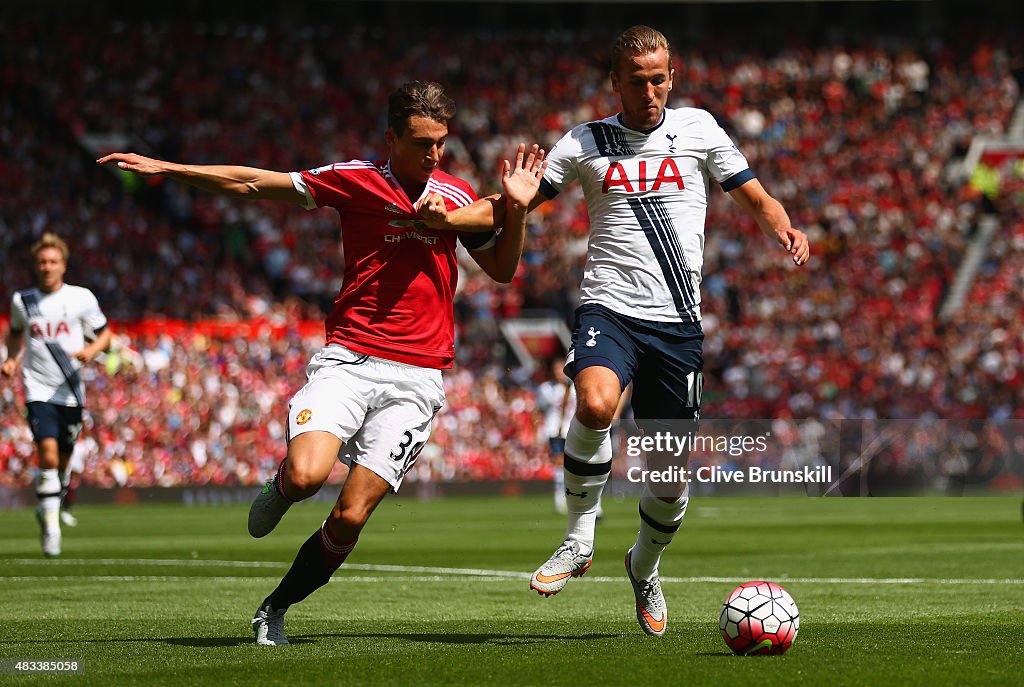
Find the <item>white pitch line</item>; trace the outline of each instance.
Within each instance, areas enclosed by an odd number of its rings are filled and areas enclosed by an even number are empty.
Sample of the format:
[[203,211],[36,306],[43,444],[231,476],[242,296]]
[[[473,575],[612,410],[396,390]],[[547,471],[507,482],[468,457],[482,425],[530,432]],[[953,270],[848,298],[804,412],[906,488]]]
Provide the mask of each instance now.
[[[94,575],[76,576],[0,576],[0,583],[8,582],[69,581],[100,582],[184,582],[193,583],[205,581],[239,583],[258,581],[278,581],[280,577],[256,576],[177,576],[169,575],[141,576],[120,575],[98,576]],[[329,582],[369,582],[373,583],[398,582],[454,582],[457,578],[450,576],[342,576],[333,577]],[[471,582],[519,582],[522,580],[499,577],[475,577],[470,579]]]
[[[362,564],[346,564],[335,580],[378,582],[392,581],[435,582],[464,581],[499,582],[519,581],[531,578],[531,573],[518,571],[441,567]],[[57,566],[111,565],[122,566],[193,567],[286,568],[289,564],[280,562],[189,559],[0,559],[0,565]],[[890,578],[791,577],[771,577],[780,583],[817,584],[860,584],[903,585],[922,584],[945,585],[1024,585],[1024,579],[1010,578],[928,578],[914,577]],[[200,576],[57,576],[14,576],[0,577],[0,581],[63,580],[128,581],[193,581],[197,580],[238,581],[265,579],[260,577]],[[691,577],[661,577],[662,583],[719,583],[739,584],[753,578],[695,576]],[[343,573],[347,570],[405,573],[393,576],[348,576]],[[627,577],[591,576],[582,579],[583,582],[625,582]]]
[[6,564],[27,565],[69,566],[80,565],[124,565],[147,566],[176,566],[262,568],[285,568],[291,564],[280,562],[254,561],[191,559],[45,559],[34,558],[28,559],[0,559],[0,565]]
[[[257,581],[278,580],[278,577],[262,576],[233,576],[113,575],[42,575],[38,576],[0,576],[0,582],[78,581],[87,582],[229,582],[233,583]],[[774,581],[781,583],[828,584],[875,584],[898,585],[921,584],[948,585],[1019,585],[1024,584],[1024,579],[932,578],[786,578],[774,577]],[[349,576],[343,574],[332,577],[331,582],[359,582],[382,583],[409,582],[441,582],[522,583],[524,576],[473,576],[466,578],[450,575]],[[663,577],[661,583],[717,583],[738,584],[748,580],[744,578],[703,577]],[[626,583],[627,577],[589,577],[580,581],[586,583]]]
[[[280,568],[288,568],[291,563],[279,562],[211,560],[201,559],[5,559],[0,559],[0,564],[33,565],[67,565],[71,566],[96,565],[183,567],[195,566],[202,567]],[[463,568],[362,564],[346,564],[345,569],[381,572],[422,573],[465,576],[531,578],[530,572]]]

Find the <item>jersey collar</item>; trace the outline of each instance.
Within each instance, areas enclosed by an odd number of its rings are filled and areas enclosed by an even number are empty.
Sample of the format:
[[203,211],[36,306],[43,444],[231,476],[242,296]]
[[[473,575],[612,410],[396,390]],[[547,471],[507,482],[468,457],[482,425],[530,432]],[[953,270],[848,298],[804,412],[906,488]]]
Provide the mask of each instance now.
[[418,198],[412,199],[392,171],[390,160],[388,160],[383,167],[383,172],[384,176],[392,187],[405,198],[409,201],[411,206],[415,207],[415,203],[422,199],[430,190],[430,181],[434,178],[432,173],[431,179],[426,183]]
[[658,124],[651,128],[643,130],[639,129],[635,129],[625,124],[621,112],[616,115],[618,123],[624,128],[645,135],[649,135],[662,126],[665,122],[668,108],[663,109],[662,117]]

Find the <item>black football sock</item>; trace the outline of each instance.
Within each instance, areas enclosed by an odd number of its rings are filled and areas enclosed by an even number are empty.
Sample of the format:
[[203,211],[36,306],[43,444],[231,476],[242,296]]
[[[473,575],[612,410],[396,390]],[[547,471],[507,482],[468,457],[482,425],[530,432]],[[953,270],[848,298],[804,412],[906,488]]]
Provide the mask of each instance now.
[[334,542],[327,533],[326,524],[308,538],[299,551],[291,567],[277,587],[264,601],[264,606],[268,604],[275,610],[285,610],[291,605],[304,599],[317,589],[325,585],[354,547],[357,540],[338,543]]

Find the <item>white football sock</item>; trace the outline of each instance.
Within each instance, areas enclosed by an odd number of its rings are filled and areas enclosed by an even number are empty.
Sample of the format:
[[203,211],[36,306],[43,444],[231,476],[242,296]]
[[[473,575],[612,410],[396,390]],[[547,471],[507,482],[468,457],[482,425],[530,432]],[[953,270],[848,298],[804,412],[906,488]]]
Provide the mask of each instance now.
[[45,524],[48,529],[59,529],[59,511],[62,489],[61,481],[57,469],[45,469],[38,472],[36,484],[36,491]]
[[598,508],[602,491],[608,479],[611,465],[612,449],[608,428],[595,430],[585,426],[574,417],[567,431],[563,469],[567,511],[568,515],[565,540],[578,542],[582,553],[592,552],[594,548],[594,533]]
[[630,565],[633,576],[639,580],[649,579],[657,570],[663,552],[673,539],[681,524],[688,504],[688,488],[679,499],[673,502],[667,502],[655,496],[646,484],[640,502],[640,527],[636,542],[630,551]]

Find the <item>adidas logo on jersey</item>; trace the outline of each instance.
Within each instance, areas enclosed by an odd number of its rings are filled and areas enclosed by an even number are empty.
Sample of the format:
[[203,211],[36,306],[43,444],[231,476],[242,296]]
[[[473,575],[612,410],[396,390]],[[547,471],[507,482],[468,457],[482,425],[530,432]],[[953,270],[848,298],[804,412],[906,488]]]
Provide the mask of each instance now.
[[385,211],[397,214],[406,214],[396,203],[390,202],[384,206]]

